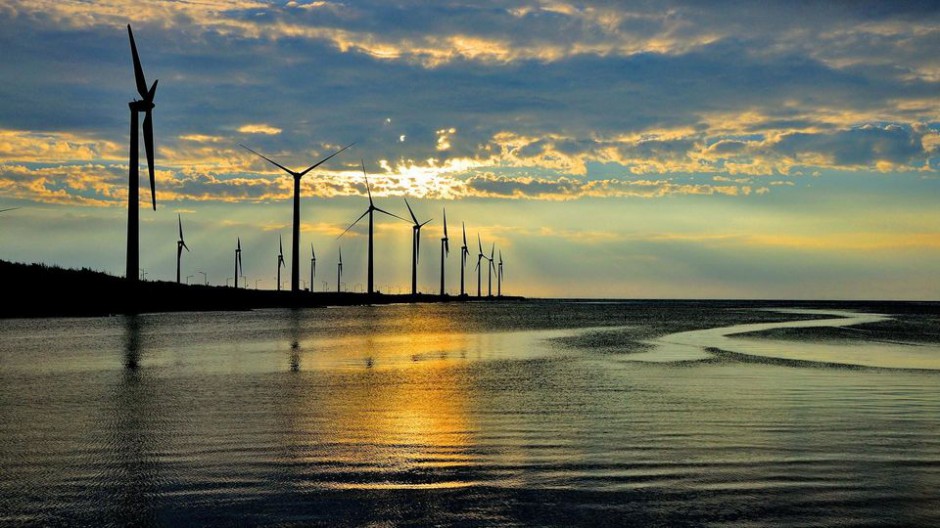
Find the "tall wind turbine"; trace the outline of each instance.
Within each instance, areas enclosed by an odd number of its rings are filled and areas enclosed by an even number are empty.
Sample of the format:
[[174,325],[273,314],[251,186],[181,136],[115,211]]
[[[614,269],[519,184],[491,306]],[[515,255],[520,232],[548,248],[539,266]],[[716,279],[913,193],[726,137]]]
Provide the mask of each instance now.
[[283,250],[282,237],[279,236],[279,253],[277,259],[277,291],[281,291],[281,268],[285,266],[285,262],[283,254]]
[[497,285],[498,287],[497,292],[497,296],[501,298],[501,285],[503,278],[503,261],[501,253],[501,249],[499,252],[499,256],[497,280]]
[[341,246],[339,249],[338,276],[337,281],[337,293],[341,293],[341,284],[343,268]]
[[235,258],[234,263],[235,267],[234,271],[235,271],[234,275],[235,279],[234,282],[234,286],[237,290],[237,278],[239,277],[239,273],[240,269],[243,273],[242,258],[242,251],[240,243],[240,236],[237,240],[237,248],[235,251]]
[[190,251],[188,247],[185,243],[183,236],[183,232],[181,222],[181,217],[182,216],[178,215],[179,231],[179,239],[177,243],[177,261],[176,276],[177,284],[180,284],[181,280],[181,275],[180,271],[181,267],[181,254],[184,247],[188,252]]
[[491,249],[491,253],[489,257],[485,257],[488,261],[488,297],[492,297],[492,273],[495,267],[494,261],[495,253],[495,244],[494,242]]
[[380,212],[407,222],[408,220],[399,216],[384,210],[375,206],[371,194],[371,192],[364,166],[364,162],[361,161],[362,168],[367,190],[369,201],[369,206],[365,212],[345,230],[338,238],[344,235],[363,218],[367,215],[369,216],[368,253],[368,260],[367,264],[368,272],[367,282],[368,290],[368,294],[372,295],[374,292],[373,241],[374,212]]
[[413,237],[412,260],[412,295],[417,295],[417,266],[420,256],[420,231],[422,227],[432,220],[430,219],[422,223],[419,223],[410,206],[405,197],[405,202],[413,221]]
[[[300,291],[299,281],[299,242],[300,236],[299,232],[300,222],[300,182],[303,176],[315,168],[352,146],[352,144],[346,146],[304,170],[299,172],[291,170],[271,159],[255,151],[244,145],[240,145],[247,150],[262,158],[293,176],[294,180],[293,211],[292,248],[291,291],[295,293]],[[280,288],[280,282],[277,287]]]
[[465,223],[463,221],[462,226],[463,244],[461,247],[461,280],[460,295],[462,298],[465,294],[465,268],[467,260],[469,253],[466,237]]
[[482,248],[482,243],[478,232],[478,258],[476,268],[477,273],[478,277],[478,293],[477,298],[482,297],[481,282],[482,272],[481,263],[482,259],[486,258]]
[[314,281],[316,274],[316,257],[313,244],[311,243],[311,263],[310,286],[310,292],[313,293],[315,288],[314,285]]
[[443,218],[443,236],[441,240],[441,282],[440,295],[444,296],[446,292],[445,287],[445,258],[449,251],[449,239],[447,234],[446,211],[447,210],[442,208]]
[[129,156],[129,181],[126,268],[126,280],[136,284],[138,279],[139,257],[139,165],[138,113],[144,112],[143,131],[149,174],[152,203],[155,211],[154,149],[153,143],[152,110],[155,106],[153,102],[158,81],[154,81],[153,85],[148,89],[139,58],[131,27],[127,25],[132,56],[137,90],[143,100],[134,100],[129,103],[131,118]]

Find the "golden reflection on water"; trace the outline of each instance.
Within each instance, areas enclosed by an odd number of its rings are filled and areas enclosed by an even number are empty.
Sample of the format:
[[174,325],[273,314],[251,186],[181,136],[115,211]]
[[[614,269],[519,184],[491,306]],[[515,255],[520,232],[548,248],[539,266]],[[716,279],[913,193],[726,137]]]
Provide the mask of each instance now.
[[[295,413],[306,417],[293,416],[293,443],[305,444],[299,461],[311,465],[312,486],[339,489],[447,489],[476,485],[475,481],[461,478],[459,470],[470,463],[474,428],[469,405],[475,395],[471,380],[457,363],[468,346],[468,335],[444,333],[407,335],[383,333],[323,340],[295,341],[291,343],[290,370],[330,370],[337,380],[321,397],[304,399]],[[426,322],[427,327],[440,327],[441,321]],[[425,326],[422,321],[410,320],[407,324]],[[295,338],[301,332],[290,332]]]

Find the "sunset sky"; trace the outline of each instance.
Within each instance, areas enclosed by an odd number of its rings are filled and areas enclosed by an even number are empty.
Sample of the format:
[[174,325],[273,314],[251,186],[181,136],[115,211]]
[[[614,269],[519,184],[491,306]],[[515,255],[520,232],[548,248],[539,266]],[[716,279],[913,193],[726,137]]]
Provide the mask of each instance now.
[[[666,1],[662,2],[386,2],[277,2],[202,0],[172,2],[0,0],[0,208],[20,207],[0,214],[0,259],[124,272],[129,101],[137,97],[125,25],[132,24],[147,81],[159,80],[154,113],[158,211],[149,210],[149,185],[141,179],[141,264],[150,280],[175,278],[177,214],[181,214],[190,253],[184,255],[183,273],[223,285],[231,275],[235,239],[241,236],[248,285],[273,289],[279,234],[290,262],[291,178],[238,146],[243,143],[296,170],[305,168],[346,143],[357,145],[303,178],[301,278],[309,277],[309,244],[316,245],[319,278],[335,289],[337,249],[341,243],[348,289],[365,283],[365,229],[336,238],[368,206],[359,163],[366,164],[377,205],[406,217],[405,195],[421,219],[434,218],[423,231],[419,290],[438,290],[442,207],[446,207],[452,248],[447,264],[448,291],[459,290],[460,221],[466,223],[472,252],[467,284],[473,283],[477,235],[504,254],[507,293],[534,296],[657,298],[867,298],[940,299],[940,8],[937,2]],[[410,226],[399,220],[377,217],[376,287],[395,291],[410,285]]]

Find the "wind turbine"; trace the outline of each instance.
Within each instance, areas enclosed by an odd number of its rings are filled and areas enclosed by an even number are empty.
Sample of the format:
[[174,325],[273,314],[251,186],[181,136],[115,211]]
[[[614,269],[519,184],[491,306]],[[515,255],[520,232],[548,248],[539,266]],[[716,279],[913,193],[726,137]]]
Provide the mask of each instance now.
[[338,276],[337,281],[337,293],[341,293],[341,284],[343,268],[341,246],[339,249]]
[[492,297],[492,273],[495,267],[494,261],[495,253],[495,242],[494,242],[491,249],[491,253],[489,257],[484,257],[489,261],[488,272],[488,297]]
[[234,286],[237,290],[237,278],[239,277],[239,273],[240,269],[243,273],[242,258],[242,251],[240,243],[240,236],[237,240],[237,248],[235,251],[235,259],[234,263],[235,267],[235,277]]
[[478,259],[476,267],[478,278],[478,293],[477,298],[482,297],[481,288],[481,279],[482,275],[481,260],[486,258],[482,248],[482,243],[478,232]]
[[468,256],[469,256],[469,251],[467,243],[465,225],[463,221],[462,223],[463,244],[461,247],[461,282],[460,295],[462,298],[465,294],[465,268]]
[[313,244],[311,242],[311,256],[312,254],[311,263],[310,286],[310,292],[313,293],[315,288],[315,284],[314,280],[316,275],[316,257]]
[[152,203],[155,211],[155,182],[154,178],[152,110],[155,106],[153,102],[158,81],[154,81],[153,85],[148,90],[130,25],[127,25],[133,60],[137,92],[143,100],[134,100],[128,104],[131,116],[129,159],[128,221],[127,228],[126,280],[136,284],[139,265],[139,163],[138,114],[144,111],[143,131],[146,156],[148,165]]
[[[302,177],[315,168],[352,146],[352,144],[346,146],[304,170],[299,172],[291,170],[271,159],[255,151],[244,145],[242,147],[283,170],[289,174],[294,178],[292,248],[291,291],[295,293],[300,291],[299,286],[299,242],[300,236],[299,232],[300,222],[300,182]],[[280,288],[280,282],[277,287]]]
[[368,278],[367,282],[369,295],[373,295],[374,289],[373,244],[373,234],[374,220],[373,213],[377,211],[407,222],[408,220],[399,216],[384,210],[375,206],[371,194],[371,192],[364,166],[364,162],[361,161],[362,169],[366,184],[369,201],[369,206],[365,212],[355,221],[337,238],[341,237],[367,215],[369,216],[368,256]]
[[405,197],[405,202],[413,221],[413,237],[412,260],[412,295],[417,295],[417,266],[420,255],[420,231],[422,227],[432,220],[430,219],[423,223],[419,223],[410,206]]
[[498,281],[497,282],[498,290],[497,296],[501,298],[501,285],[503,277],[503,261],[500,249],[499,254],[498,272],[497,277]]
[[446,292],[445,287],[445,258],[449,251],[449,241],[447,233],[446,210],[442,208],[443,218],[443,236],[441,240],[441,282],[440,295],[444,296]]
[[279,234],[279,253],[277,259],[277,291],[281,291],[281,268],[285,266],[285,262],[283,254],[283,249],[282,238]]
[[179,239],[177,243],[177,263],[176,274],[177,284],[180,284],[180,279],[181,275],[180,271],[181,267],[181,259],[182,249],[185,248],[188,252],[190,251],[188,247],[185,243],[183,236],[183,232],[181,224],[181,217],[178,213],[179,233]]

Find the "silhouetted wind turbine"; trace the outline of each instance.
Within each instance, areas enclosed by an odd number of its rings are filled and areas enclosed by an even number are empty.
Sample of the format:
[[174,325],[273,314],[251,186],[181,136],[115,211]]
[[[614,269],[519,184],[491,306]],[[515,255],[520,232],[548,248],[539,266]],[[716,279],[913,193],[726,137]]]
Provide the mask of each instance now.
[[420,229],[432,220],[430,219],[422,223],[419,223],[410,206],[405,197],[405,202],[413,221],[413,237],[412,260],[412,295],[417,295],[417,266],[420,256]]
[[[300,172],[294,171],[287,168],[273,160],[257,152],[244,145],[240,145],[247,150],[262,158],[293,176],[294,180],[293,211],[292,248],[291,291],[296,293],[300,291],[299,282],[299,242],[300,236],[299,232],[300,220],[300,182],[302,177],[309,172],[320,165],[352,146],[354,144],[350,144],[337,151],[313,165]],[[277,287],[280,289],[280,282]]]
[[462,221],[462,226],[463,244],[461,247],[461,281],[460,295],[461,297],[465,295],[465,268],[467,259],[469,255],[469,251],[466,238],[466,234],[465,225]]
[[153,102],[158,81],[154,81],[153,85],[148,90],[130,25],[127,25],[132,54],[137,91],[143,100],[135,100],[129,103],[131,116],[130,139],[128,213],[127,236],[126,279],[136,284],[139,265],[139,165],[138,113],[145,112],[143,127],[145,148],[149,172],[150,185],[153,208],[155,211],[155,185],[154,176],[152,110],[155,106]]
[[493,243],[490,256],[485,258],[489,261],[488,272],[488,297],[492,297],[492,273],[495,267],[494,261],[495,253],[495,243]]
[[501,253],[501,249],[499,252],[499,256],[497,280],[497,284],[498,288],[497,292],[497,296],[501,298],[501,284],[503,277],[503,261]]
[[342,259],[341,246],[339,249],[338,276],[337,283],[337,293],[340,293],[341,289],[341,285],[343,266]]
[[277,259],[277,291],[281,291],[281,268],[285,266],[285,263],[283,255],[283,249],[282,238],[279,234],[279,253]]
[[384,210],[375,206],[371,194],[370,188],[364,166],[364,164],[361,160],[362,169],[366,184],[369,201],[369,206],[365,212],[355,221],[337,238],[341,237],[367,215],[369,216],[368,253],[368,275],[367,280],[368,294],[372,295],[374,291],[373,242],[374,212],[380,212],[407,222],[408,220],[399,216]]
[[177,243],[177,264],[176,275],[177,283],[180,284],[181,280],[180,278],[181,276],[180,270],[181,266],[181,254],[184,247],[188,252],[190,251],[188,247],[185,243],[183,236],[183,232],[181,222],[181,218],[178,214],[179,232],[179,239]]
[[311,242],[311,256],[312,254],[311,263],[310,286],[310,292],[313,293],[315,288],[314,287],[315,283],[314,281],[316,273],[316,257],[313,244]]
[[243,273],[242,258],[242,251],[240,243],[240,236],[237,240],[237,248],[235,251],[235,272],[234,276],[235,276],[234,286],[237,290],[237,279],[240,275],[239,274],[240,269]]
[[444,296],[446,292],[445,287],[445,258],[449,251],[449,241],[447,233],[446,210],[442,208],[443,218],[443,236],[441,240],[441,282],[440,295]]
[[482,248],[482,243],[478,232],[478,259],[476,267],[478,278],[478,298],[482,297],[481,282],[482,273],[481,262],[482,259],[486,258]]

